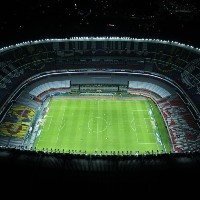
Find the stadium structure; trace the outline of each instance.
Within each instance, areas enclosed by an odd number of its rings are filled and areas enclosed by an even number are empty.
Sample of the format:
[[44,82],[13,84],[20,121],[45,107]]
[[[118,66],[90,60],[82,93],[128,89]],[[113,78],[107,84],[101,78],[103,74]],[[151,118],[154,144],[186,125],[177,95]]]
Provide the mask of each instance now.
[[25,42],[0,49],[0,135],[1,159],[6,157],[10,162],[32,162],[42,157],[47,160],[47,166],[62,166],[61,158],[65,159],[65,168],[71,170],[97,170],[101,171],[118,170],[131,170],[131,166],[136,166],[136,160],[147,158],[159,159],[171,159],[175,157],[181,158],[190,155],[198,155],[200,147],[200,116],[199,112],[200,102],[200,49],[176,42],[153,39],[140,39],[125,37],[74,37],[66,39],[50,39]]

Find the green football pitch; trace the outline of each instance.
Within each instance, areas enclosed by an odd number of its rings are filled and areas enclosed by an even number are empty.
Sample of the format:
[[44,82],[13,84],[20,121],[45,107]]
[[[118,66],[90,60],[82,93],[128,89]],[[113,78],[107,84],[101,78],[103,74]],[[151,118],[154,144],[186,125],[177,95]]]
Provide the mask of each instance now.
[[[172,149],[168,132],[162,117],[156,105],[151,100],[144,98],[106,98],[98,97],[88,98],[53,98],[49,104],[49,110],[41,127],[41,132],[39,136],[37,136],[34,147],[38,150],[48,149],[64,151],[65,152],[72,152],[92,154],[109,154],[115,152],[115,154],[125,154],[128,152],[134,154],[139,151],[139,153],[152,152],[170,152]],[[151,116],[149,112],[150,108],[151,108],[153,112]]]

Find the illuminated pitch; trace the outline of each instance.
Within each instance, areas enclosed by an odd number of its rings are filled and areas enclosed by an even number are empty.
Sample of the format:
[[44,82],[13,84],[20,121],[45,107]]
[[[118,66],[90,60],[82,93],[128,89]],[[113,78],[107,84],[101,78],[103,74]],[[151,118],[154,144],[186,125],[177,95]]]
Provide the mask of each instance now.
[[136,154],[139,150],[139,153],[152,152],[169,152],[172,150],[168,133],[161,115],[155,104],[150,100],[144,97],[136,98],[127,98],[91,97],[86,97],[82,98],[53,98],[49,105],[49,110],[44,120],[40,135],[36,138],[35,146],[37,150],[47,149],[58,150],[66,152],[75,153],[100,154]]

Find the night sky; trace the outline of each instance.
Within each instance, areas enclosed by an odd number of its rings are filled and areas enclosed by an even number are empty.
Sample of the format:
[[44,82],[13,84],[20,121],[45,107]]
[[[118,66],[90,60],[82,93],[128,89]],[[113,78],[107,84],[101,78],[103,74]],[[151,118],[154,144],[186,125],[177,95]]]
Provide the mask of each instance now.
[[73,36],[125,36],[137,38],[152,38],[178,41],[179,42],[193,45],[199,48],[200,44],[199,36],[200,32],[199,28],[200,22],[200,7],[198,1],[190,0],[141,0],[137,1],[133,0],[27,0],[7,0],[0,7],[0,47],[29,40],[52,38],[67,38]]

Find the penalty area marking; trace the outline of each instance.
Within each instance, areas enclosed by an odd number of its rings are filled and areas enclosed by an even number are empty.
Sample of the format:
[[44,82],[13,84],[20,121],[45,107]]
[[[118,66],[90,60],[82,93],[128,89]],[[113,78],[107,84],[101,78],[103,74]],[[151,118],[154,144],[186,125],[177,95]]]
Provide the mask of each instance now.
[[[143,142],[139,142],[138,136],[137,132],[136,127],[140,127],[145,125],[143,124],[138,124],[136,125],[134,117],[133,118],[131,121],[131,125],[130,123],[131,128],[135,134],[137,139],[137,143],[140,144],[158,144],[155,142],[149,142],[151,143]],[[146,130],[149,130],[148,129],[146,122],[146,119],[149,119],[147,118],[143,118],[145,119],[145,122]],[[147,131],[148,133],[149,134],[153,134],[155,133],[150,133]]]

